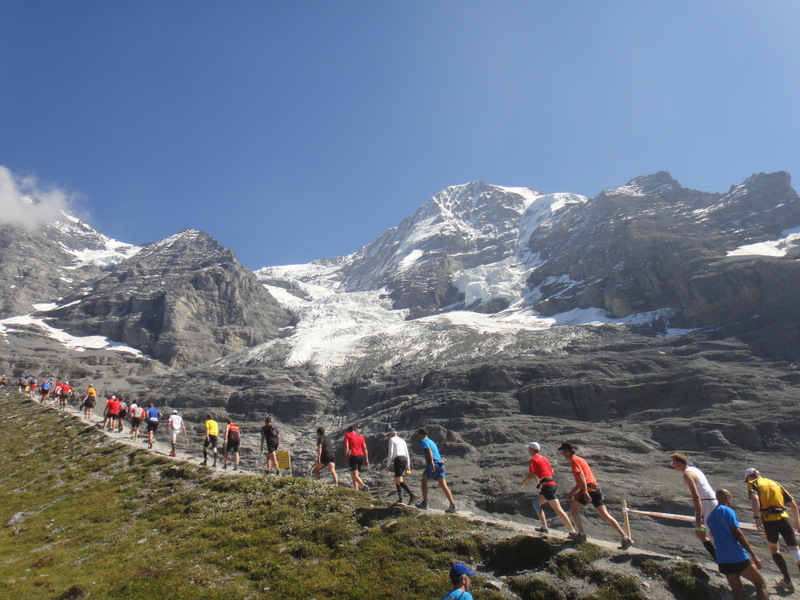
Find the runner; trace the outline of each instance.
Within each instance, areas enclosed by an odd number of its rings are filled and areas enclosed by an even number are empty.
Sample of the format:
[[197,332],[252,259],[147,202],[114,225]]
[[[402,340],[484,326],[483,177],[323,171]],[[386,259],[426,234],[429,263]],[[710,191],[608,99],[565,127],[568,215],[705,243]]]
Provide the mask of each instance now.
[[520,488],[536,479],[539,492],[534,501],[534,506],[542,525],[535,530],[545,533],[549,532],[546,516],[542,505],[548,504],[568,529],[570,538],[577,536],[577,532],[574,528],[568,516],[561,506],[556,494],[557,490],[552,467],[548,459],[540,454],[540,444],[536,442],[530,442],[527,447],[530,458],[529,467],[529,473],[520,483]]
[[42,380],[39,388],[40,400],[41,404],[45,404],[49,398],[49,396],[52,386],[52,382],[49,380]]
[[324,427],[317,427],[317,459],[313,471],[315,479],[320,480],[320,473],[323,467],[327,466],[332,476],[334,485],[338,485],[338,477],[335,468],[335,454],[332,440],[326,435]]
[[441,457],[436,444],[428,436],[428,430],[423,427],[418,430],[417,434],[421,442],[422,450],[426,465],[421,481],[422,503],[415,505],[422,510],[427,510],[428,490],[428,482],[432,480],[436,481],[444,493],[449,502],[449,506],[445,513],[457,513],[452,494],[447,484],[444,463]]
[[711,511],[718,505],[713,488],[709,484],[705,475],[696,467],[690,465],[687,457],[681,453],[671,454],[671,463],[673,468],[683,474],[683,482],[691,493],[695,514],[695,534],[714,560],[716,560],[715,548],[713,543],[709,538],[706,532],[705,523]]
[[621,537],[620,549],[624,550],[630,548],[634,542],[625,532],[616,520],[610,514],[605,506],[601,490],[587,462],[582,458],[576,455],[577,448],[568,442],[563,442],[558,449],[566,459],[570,461],[572,471],[576,484],[569,493],[567,498],[571,500],[569,511],[579,533],[573,538],[577,542],[587,541],[580,515],[581,508],[591,502],[599,516],[615,530]]
[[450,568],[449,576],[454,589],[450,592],[444,595],[440,600],[473,600],[473,596],[469,593],[470,581],[468,575],[476,573],[471,570],[465,565],[460,563],[456,563]]
[[716,542],[715,559],[719,566],[720,573],[724,574],[733,592],[734,600],[744,600],[746,596],[741,579],[742,576],[752,582],[756,588],[756,600],[767,600],[769,596],[764,579],[760,571],[761,561],[754,553],[749,543],[740,529],[738,520],[735,513],[730,507],[732,498],[730,492],[724,489],[718,489],[715,494],[715,498],[718,502],[718,506],[709,513],[706,522]]
[[276,473],[279,477],[280,473],[277,458],[277,452],[280,442],[280,435],[277,428],[273,426],[271,417],[266,417],[264,426],[261,429],[260,452],[263,453],[265,444],[267,449],[266,456],[267,469],[266,473],[268,476],[271,472],[271,467],[274,463]]
[[97,401],[97,394],[95,389],[92,384],[89,384],[86,395],[84,397],[81,405],[84,409],[84,417],[87,421],[91,420],[92,413]]
[[226,419],[227,424],[224,436],[224,452],[223,469],[227,469],[228,459],[228,453],[233,451],[234,457],[234,466],[233,470],[238,470],[239,460],[240,434],[239,426],[233,423],[231,419]]
[[122,396],[120,396],[119,401],[118,426],[118,432],[123,434],[124,430],[124,422],[127,416],[127,413],[129,409],[128,405]]
[[159,424],[159,419],[163,417],[162,413],[157,409],[154,406],[152,402],[150,402],[146,411],[145,412],[145,416],[147,420],[148,442],[148,448],[152,449],[154,441],[154,436]]
[[205,414],[205,436],[203,448],[203,460],[202,465],[207,465],[207,461],[208,455],[207,450],[209,446],[212,448],[213,454],[213,462],[212,467],[216,467],[217,455],[217,444],[219,428],[218,423],[213,419],[211,414]]
[[[780,552],[779,539],[782,536],[793,559],[800,569],[800,551],[795,533],[800,525],[800,517],[797,504],[781,484],[761,476],[760,472],[754,468],[745,469],[744,475],[757,529],[763,533],[773,559],[783,575],[783,580],[776,585],[781,592],[792,593],[794,588],[786,562]],[[792,514],[791,521],[785,508],[788,504]]]
[[105,428],[106,422],[108,425],[108,431],[114,432],[118,426],[120,405],[119,399],[112,395],[107,402],[106,418],[104,419],[102,428]]
[[359,490],[368,491],[369,487],[364,483],[360,476],[360,470],[369,465],[368,453],[365,440],[363,436],[355,431],[355,427],[349,426],[343,440],[345,451],[345,457],[348,461],[351,473],[351,477],[354,489]]
[[387,434],[389,441],[389,452],[386,470],[394,472],[394,481],[398,496],[398,503],[403,505],[403,497],[402,492],[405,491],[409,494],[408,504],[413,504],[416,497],[406,483],[404,482],[403,477],[409,470],[410,461],[409,454],[406,442],[401,438],[397,436],[396,430],[392,427]]
[[168,418],[168,423],[171,433],[171,444],[172,448],[169,456],[177,457],[176,447],[178,434],[182,432],[184,437],[186,437],[186,432],[184,423],[182,418],[179,414],[177,410],[173,410],[172,415]]
[[135,441],[139,435],[140,426],[145,415],[145,409],[136,403],[132,403],[128,413],[130,415],[131,427],[131,439]]

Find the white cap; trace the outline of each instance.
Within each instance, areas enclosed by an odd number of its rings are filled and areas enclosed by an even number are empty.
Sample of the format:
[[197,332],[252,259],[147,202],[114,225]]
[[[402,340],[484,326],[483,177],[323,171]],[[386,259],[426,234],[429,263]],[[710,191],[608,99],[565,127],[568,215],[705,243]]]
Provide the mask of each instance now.
[[539,443],[535,442],[532,442],[528,444],[527,447],[530,448],[534,449],[538,451],[540,450],[540,446]]
[[744,472],[744,476],[745,480],[751,475],[755,474],[759,474],[758,470],[754,468],[746,468]]

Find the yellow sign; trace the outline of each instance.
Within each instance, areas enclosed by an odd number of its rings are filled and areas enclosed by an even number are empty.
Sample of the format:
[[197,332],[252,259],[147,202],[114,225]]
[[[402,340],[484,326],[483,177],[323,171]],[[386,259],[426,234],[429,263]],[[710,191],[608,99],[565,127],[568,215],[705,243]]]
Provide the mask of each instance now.
[[277,457],[278,465],[280,469],[289,469],[291,468],[289,451],[277,451]]

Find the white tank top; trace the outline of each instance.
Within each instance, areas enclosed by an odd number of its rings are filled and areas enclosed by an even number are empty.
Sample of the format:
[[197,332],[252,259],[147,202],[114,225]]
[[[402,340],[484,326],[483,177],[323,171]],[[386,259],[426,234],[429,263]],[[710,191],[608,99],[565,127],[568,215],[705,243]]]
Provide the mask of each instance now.
[[701,499],[715,499],[716,495],[702,471],[693,466],[687,466],[685,471],[694,474],[697,488],[699,494]]

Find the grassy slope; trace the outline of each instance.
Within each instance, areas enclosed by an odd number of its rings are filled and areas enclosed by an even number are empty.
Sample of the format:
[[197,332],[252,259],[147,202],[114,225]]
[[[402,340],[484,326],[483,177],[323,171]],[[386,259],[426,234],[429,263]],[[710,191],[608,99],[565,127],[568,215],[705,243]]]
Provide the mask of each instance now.
[[[0,582],[18,598],[77,598],[87,596],[109,598],[333,598],[401,597],[407,599],[437,597],[448,590],[445,573],[451,559],[476,560],[482,539],[466,531],[474,526],[458,518],[427,515],[411,509],[386,509],[366,494],[305,479],[213,476],[207,469],[154,456],[144,450],[117,444],[77,419],[27,401],[16,394],[0,393],[0,436],[6,449],[0,467],[0,524],[5,525],[14,513],[26,512],[24,523],[0,530]],[[477,590],[476,598],[492,598],[493,592]]]
[[[687,563],[678,565],[614,556],[590,543],[574,549],[555,540],[503,532],[456,517],[388,506],[365,493],[307,479],[214,474],[206,468],[155,456],[145,450],[117,443],[75,417],[34,403],[18,394],[0,390],[0,437],[5,451],[0,464],[0,540],[0,598],[43,598],[206,599],[278,598],[285,599],[438,598],[449,590],[446,573],[452,560],[485,565],[497,575],[508,575],[504,593],[483,587],[483,577],[474,576],[472,593],[477,600],[520,598],[524,600],[635,600],[677,598],[696,600],[710,597],[706,576]],[[22,523],[8,523],[20,512],[26,513]]]

